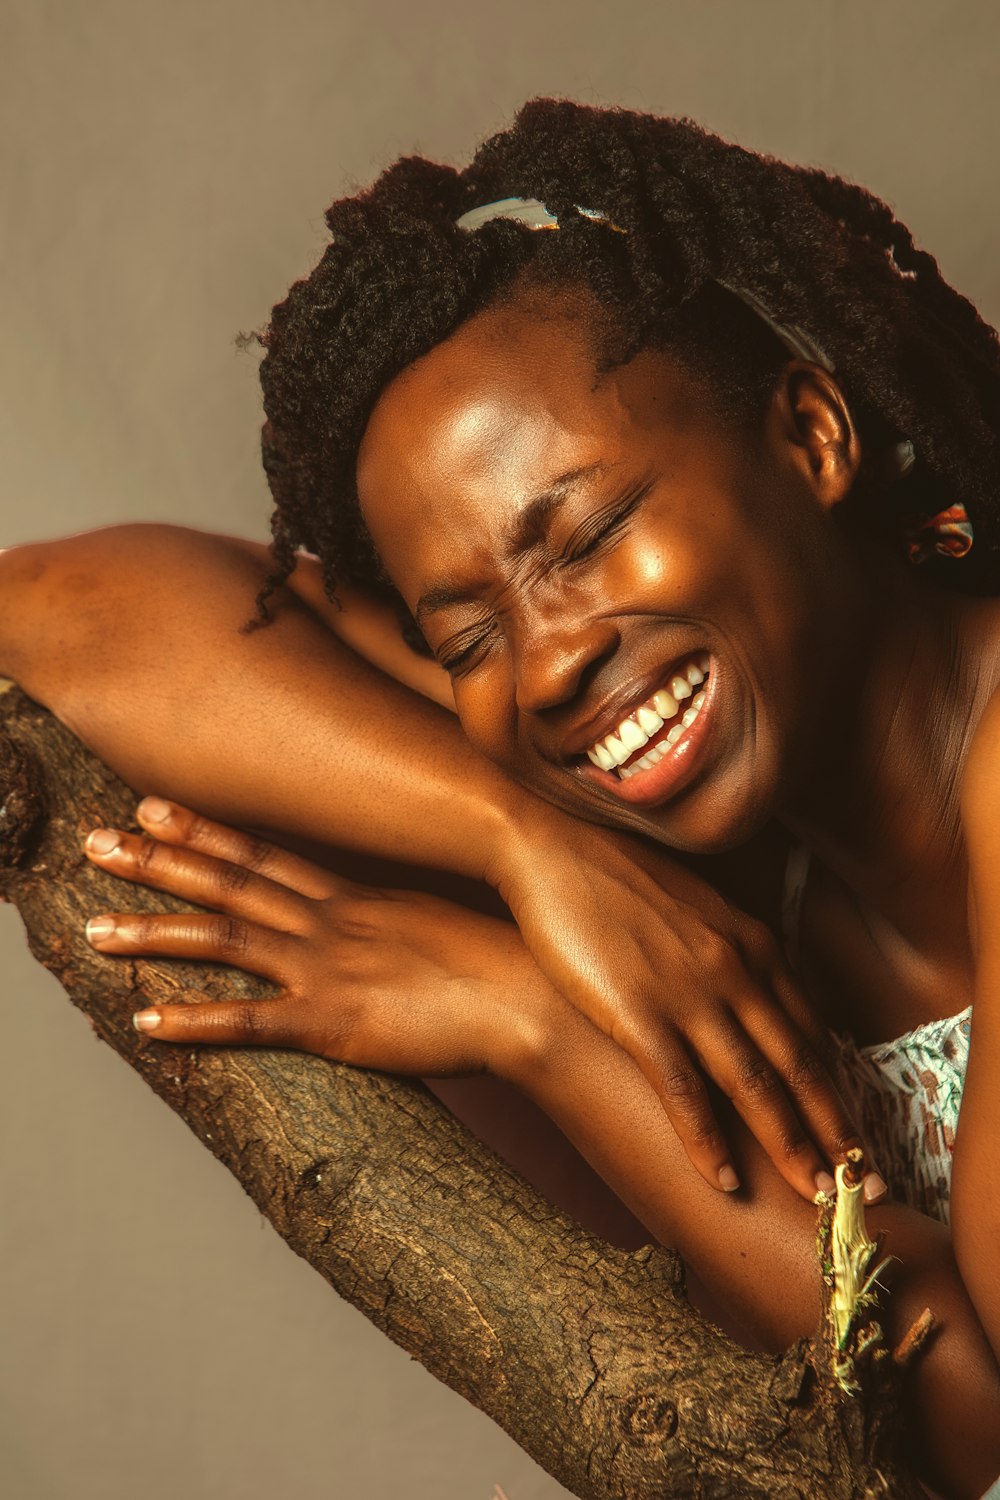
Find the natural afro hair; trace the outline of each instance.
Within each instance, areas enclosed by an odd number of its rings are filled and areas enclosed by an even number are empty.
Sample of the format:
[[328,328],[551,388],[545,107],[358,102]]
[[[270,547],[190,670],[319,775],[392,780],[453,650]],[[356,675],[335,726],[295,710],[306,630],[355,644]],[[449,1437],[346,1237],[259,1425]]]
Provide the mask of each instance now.
[[[524,285],[588,292],[599,368],[610,368],[648,347],[664,347],[708,379],[721,407],[739,418],[760,410],[788,353],[769,326],[720,284],[741,288],[760,300],[780,323],[799,327],[830,359],[870,452],[905,437],[912,441],[918,461],[908,479],[863,486],[872,526],[888,531],[961,500],[975,526],[975,547],[962,561],[934,558],[925,565],[937,578],[966,592],[1000,592],[1000,472],[998,468],[1000,344],[970,302],[950,287],[887,205],[859,186],[729,144],[687,120],[539,97],[521,108],[511,127],[485,140],[468,166],[459,170],[415,156],[396,160],[365,192],[333,202],[325,217],[333,238],[311,275],[295,283],[263,332],[264,463],[275,506],[272,524],[275,567],[258,599],[259,619],[268,619],[267,597],[294,569],[297,548],[317,554],[330,597],[341,579],[393,593],[362,522],[355,481],[356,454],[373,406],[389,381],[475,314],[515,295]],[[500,217],[469,234],[455,223],[470,208],[511,196],[538,199],[558,218],[559,232],[539,232]],[[601,212],[609,223],[580,214],[577,207]]]

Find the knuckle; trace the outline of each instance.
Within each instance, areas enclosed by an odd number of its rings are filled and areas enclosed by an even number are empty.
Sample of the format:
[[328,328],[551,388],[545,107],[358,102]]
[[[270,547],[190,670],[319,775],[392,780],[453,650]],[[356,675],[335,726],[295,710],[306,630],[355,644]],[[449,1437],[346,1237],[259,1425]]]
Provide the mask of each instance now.
[[245,835],[243,843],[242,859],[249,870],[254,873],[262,873],[269,867],[273,854],[272,846],[264,840],[252,835]]
[[774,970],[782,964],[783,960],[776,937],[767,925],[752,919],[743,931],[743,941],[744,951],[761,970]]
[[344,939],[362,942],[376,938],[379,930],[377,918],[380,908],[369,900],[352,895],[334,901],[332,911],[333,919],[337,933]]
[[757,1102],[770,1100],[780,1093],[780,1081],[774,1068],[763,1058],[744,1059],[740,1067],[737,1080],[738,1093]]
[[707,1156],[715,1156],[724,1155],[723,1141],[714,1119],[710,1114],[703,1117],[699,1115],[689,1126],[685,1138],[686,1149]]
[[128,937],[129,941],[139,947],[147,946],[155,942],[160,927],[160,919],[150,914],[134,914],[129,916],[126,922],[119,924],[119,931]]
[[660,1074],[662,1092],[668,1098],[682,1105],[693,1106],[703,1103],[707,1098],[707,1092],[703,1082],[694,1068],[680,1063],[675,1063],[666,1067]]
[[727,935],[715,928],[710,928],[702,935],[699,945],[699,957],[713,968],[717,968],[731,965],[738,956],[731,940]]
[[784,1128],[779,1141],[779,1147],[783,1160],[792,1161],[801,1157],[805,1154],[812,1154],[813,1150],[811,1143],[800,1127],[790,1124]]
[[219,951],[228,955],[237,956],[244,953],[248,945],[248,929],[246,923],[232,917],[220,916],[214,920],[211,931],[214,945]]
[[235,1029],[240,1036],[249,1039],[261,1038],[267,1034],[267,1018],[263,1012],[261,1005],[248,1002],[244,1002],[240,1005],[235,1018]]
[[195,842],[198,834],[205,820],[181,805],[174,803],[171,807],[171,811],[165,826],[169,826],[172,836],[176,836],[183,842]]
[[133,850],[133,861],[136,871],[143,873],[159,872],[161,874],[169,867],[170,851],[164,846],[151,839],[143,838],[138,841]]
[[800,1089],[816,1088],[825,1080],[825,1069],[821,1060],[810,1046],[803,1044],[794,1051],[788,1059],[787,1068],[788,1077],[793,1086]]
[[216,879],[218,889],[225,896],[236,896],[245,890],[253,872],[239,864],[225,862],[219,868]]

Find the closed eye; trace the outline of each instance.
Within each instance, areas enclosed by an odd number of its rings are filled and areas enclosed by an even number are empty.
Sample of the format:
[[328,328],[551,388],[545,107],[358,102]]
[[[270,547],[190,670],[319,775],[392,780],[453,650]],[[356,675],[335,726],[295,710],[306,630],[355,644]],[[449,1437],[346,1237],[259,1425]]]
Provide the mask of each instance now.
[[440,664],[444,670],[453,673],[471,661],[477,652],[487,644],[490,638],[490,632],[480,630],[479,634],[459,638],[454,644],[458,649],[444,649],[439,658]]
[[597,550],[602,542],[609,538],[646,497],[652,488],[652,482],[639,489],[608,510],[588,519],[570,541],[562,559],[563,565],[571,565],[587,557]]

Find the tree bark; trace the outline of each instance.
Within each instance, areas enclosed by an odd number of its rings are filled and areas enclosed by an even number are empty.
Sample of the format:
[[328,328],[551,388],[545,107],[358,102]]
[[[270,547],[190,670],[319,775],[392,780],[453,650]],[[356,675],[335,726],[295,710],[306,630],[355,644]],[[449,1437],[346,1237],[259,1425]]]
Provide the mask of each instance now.
[[[747,1352],[699,1317],[688,1304],[678,1255],[652,1246],[630,1253],[607,1246],[555,1209],[454,1119],[421,1084],[287,1051],[161,1047],[134,1032],[131,1013],[191,988],[210,994],[267,994],[262,981],[214,966],[101,957],[83,939],[86,918],[120,901],[120,886],[81,855],[82,840],[95,825],[135,828],[135,796],[42,708],[0,684],[0,897],[18,905],[34,956],[55,974],[102,1038],[131,1065],[234,1175],[288,1244],[403,1349],[501,1425],[543,1467],[582,1500],[633,1500],[637,1497],[775,1500],[921,1495],[895,1455],[899,1432],[890,1361],[876,1339],[859,1365],[862,1395],[850,1396],[834,1376],[821,1316],[824,1283],[817,1261],[817,1336],[776,1357]],[[130,910],[184,910],[183,902],[133,885]]]

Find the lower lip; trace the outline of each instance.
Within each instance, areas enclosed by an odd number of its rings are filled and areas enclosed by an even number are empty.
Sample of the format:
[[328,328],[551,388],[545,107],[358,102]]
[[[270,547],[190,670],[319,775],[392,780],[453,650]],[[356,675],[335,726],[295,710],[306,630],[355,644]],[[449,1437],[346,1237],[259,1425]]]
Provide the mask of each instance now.
[[710,660],[705,700],[694,722],[658,762],[646,771],[637,772],[624,781],[614,773],[602,771],[589,762],[581,767],[581,774],[610,792],[619,800],[630,804],[643,806],[656,805],[674,796],[691,782],[699,772],[705,760],[710,723],[715,705],[717,678],[715,658]]

